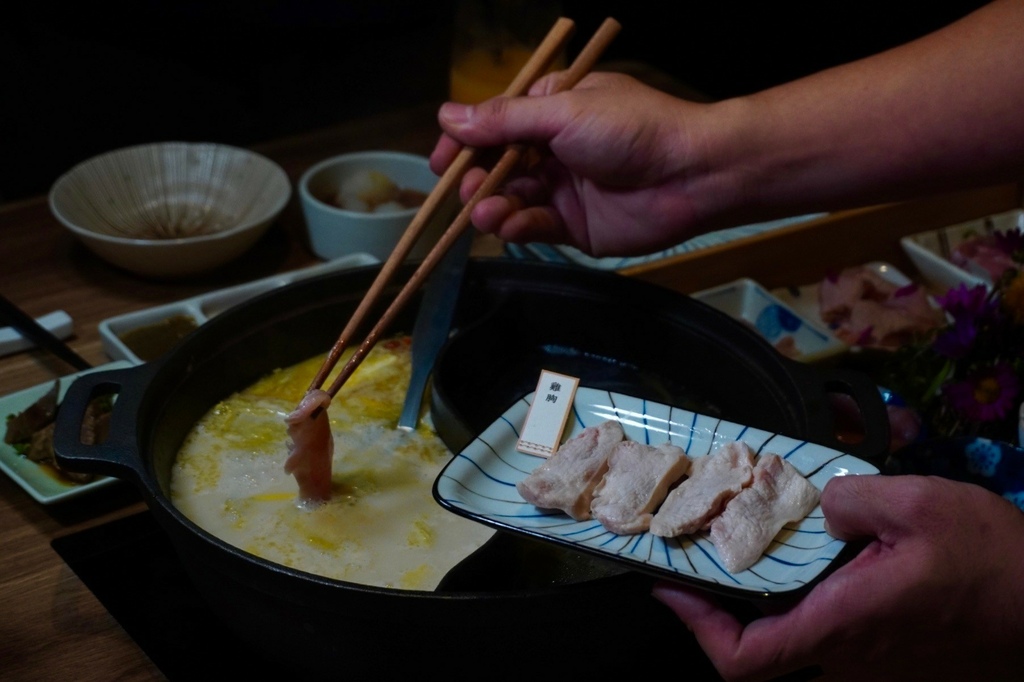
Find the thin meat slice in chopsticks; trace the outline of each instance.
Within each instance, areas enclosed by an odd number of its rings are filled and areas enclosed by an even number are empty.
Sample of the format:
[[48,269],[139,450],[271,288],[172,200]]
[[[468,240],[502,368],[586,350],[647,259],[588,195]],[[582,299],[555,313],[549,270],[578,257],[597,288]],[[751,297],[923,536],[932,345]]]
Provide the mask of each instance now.
[[652,534],[664,537],[672,537],[694,533],[707,527],[715,516],[720,513],[726,503],[752,482],[754,466],[754,451],[744,443],[736,441],[720,446],[710,453],[692,460],[689,477],[670,492],[651,522],[650,529]]
[[724,511],[711,524],[710,537],[727,570],[733,574],[751,567],[765,551],[785,524],[803,519],[819,502],[821,492],[793,466],[775,453],[766,453],[761,456],[754,470],[754,479],[750,486],[743,490],[727,504]]
[[645,532],[650,525],[654,510],[665,498],[670,486],[685,475],[690,466],[690,460],[682,449],[670,443],[653,446],[633,441],[623,441],[614,448],[608,459],[608,470],[596,489],[591,508],[593,516],[608,530],[621,535]]
[[331,401],[330,395],[323,390],[313,389],[308,391],[296,409],[285,418],[290,440],[288,444],[289,454],[284,466],[286,473],[294,475],[299,487],[299,497],[306,502],[321,502],[330,499],[332,464],[334,445],[327,409]]
[[595,490],[608,469],[608,458],[616,446],[625,439],[625,435],[619,422],[610,420],[587,428],[558,448],[555,453],[523,479],[516,484],[517,491],[528,502],[538,507],[548,509],[559,509],[578,521],[591,518],[591,504]]

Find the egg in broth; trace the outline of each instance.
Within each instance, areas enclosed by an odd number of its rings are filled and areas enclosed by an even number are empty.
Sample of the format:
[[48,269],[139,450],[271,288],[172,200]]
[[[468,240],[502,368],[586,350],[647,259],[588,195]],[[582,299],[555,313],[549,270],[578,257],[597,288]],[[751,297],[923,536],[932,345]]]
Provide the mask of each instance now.
[[329,413],[334,444],[331,500],[311,507],[300,502],[295,478],[284,472],[288,437],[284,418],[301,400],[324,359],[322,355],[273,372],[214,406],[189,432],[172,470],[171,497],[176,507],[196,524],[227,543],[269,561],[321,576],[379,587],[432,591],[447,571],[489,539],[494,530],[444,510],[432,497],[432,483],[451,455],[425,418],[413,432],[395,428],[411,373],[410,337],[402,336],[377,343],[332,401]]

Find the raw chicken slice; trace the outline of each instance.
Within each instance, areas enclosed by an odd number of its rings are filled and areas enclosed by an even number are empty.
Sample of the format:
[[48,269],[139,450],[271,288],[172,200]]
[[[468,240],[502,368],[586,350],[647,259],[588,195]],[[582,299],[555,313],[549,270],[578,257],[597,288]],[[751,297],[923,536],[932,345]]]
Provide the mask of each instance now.
[[610,420],[587,428],[559,447],[557,451],[528,475],[516,484],[517,491],[528,502],[538,507],[550,509],[560,509],[576,520],[585,520],[591,518],[590,506],[595,490],[608,468],[608,457],[617,444],[624,440],[625,435],[619,422]]
[[760,458],[754,470],[754,481],[729,502],[722,513],[711,524],[710,537],[726,569],[731,573],[743,571],[755,563],[786,523],[803,519],[819,503],[820,491],[794,467],[776,454],[766,453]]
[[289,436],[289,455],[284,466],[285,472],[294,475],[299,487],[299,497],[306,502],[320,502],[330,499],[333,450],[333,440],[327,410],[332,398],[327,392],[317,389],[308,391],[296,409],[285,417]]
[[689,477],[670,492],[651,522],[650,531],[654,536],[671,537],[694,533],[708,526],[712,518],[716,516],[728,502],[753,480],[754,459],[755,453],[747,444],[738,441],[724,444],[707,455],[692,460]]
[[664,499],[671,485],[685,475],[691,463],[683,450],[667,442],[656,447],[632,441],[623,441],[617,445],[608,458],[608,471],[597,487],[591,506],[591,513],[604,527],[613,532],[622,535],[644,532],[649,528],[654,511]]

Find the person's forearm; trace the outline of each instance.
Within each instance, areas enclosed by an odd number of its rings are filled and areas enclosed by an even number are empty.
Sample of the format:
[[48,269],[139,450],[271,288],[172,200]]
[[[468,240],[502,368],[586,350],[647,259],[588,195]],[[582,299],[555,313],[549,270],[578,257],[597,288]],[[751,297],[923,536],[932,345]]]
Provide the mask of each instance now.
[[722,203],[703,207],[712,222],[791,215],[806,211],[830,210],[904,198],[953,188],[1017,179],[1024,171],[1024,1],[998,0],[945,29],[893,50],[752,95],[712,105],[705,131],[713,172],[706,181],[715,188],[707,195]]

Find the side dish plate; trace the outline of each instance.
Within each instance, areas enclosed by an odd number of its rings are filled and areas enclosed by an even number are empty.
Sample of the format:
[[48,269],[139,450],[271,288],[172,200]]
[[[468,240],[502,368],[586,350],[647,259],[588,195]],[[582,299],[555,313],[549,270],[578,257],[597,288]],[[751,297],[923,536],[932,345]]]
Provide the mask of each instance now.
[[[448,510],[493,527],[622,563],[627,567],[733,596],[762,597],[789,595],[808,588],[833,568],[846,544],[826,534],[820,505],[800,522],[786,525],[761,558],[750,568],[734,575],[725,570],[706,532],[667,540],[648,533],[620,536],[606,530],[597,520],[576,521],[558,510],[540,510],[522,499],[514,486],[545,460],[516,451],[516,445],[533,398],[532,393],[517,401],[450,461],[435,480],[433,497]],[[573,410],[564,438],[569,439],[587,427],[608,420],[620,421],[629,439],[651,444],[673,442],[693,457],[703,456],[725,441],[744,441],[758,453],[775,452],[789,461],[820,490],[834,476],[880,473],[877,467],[852,455],[813,443],[609,391],[580,387],[576,393]]]
[[114,360],[125,360],[133,364],[140,364],[146,361],[135,353],[122,338],[125,334],[144,327],[163,324],[174,318],[187,318],[198,326],[231,307],[266,292],[306,278],[376,264],[380,261],[367,254],[356,253],[294,271],[274,275],[261,279],[203,294],[187,299],[121,315],[103,320],[98,326],[105,353]]
[[[0,469],[39,503],[46,505],[78,497],[117,483],[119,479],[103,476],[98,477],[89,483],[79,484],[61,481],[45,468],[23,456],[0,438]],[[4,432],[6,432],[6,416],[20,413],[44,396],[52,387],[52,382],[47,382],[0,398],[0,416],[4,421]],[[78,376],[97,371],[127,367],[132,364],[121,360],[59,378],[59,401],[62,401],[68,388]]]
[[780,352],[801,362],[815,362],[844,353],[849,348],[831,334],[817,316],[817,324],[800,315],[754,280],[744,278],[716,287],[695,293],[693,297],[751,326]]
[[991,290],[993,283],[991,274],[982,267],[968,269],[952,263],[952,254],[961,244],[972,237],[987,235],[997,232],[1008,232],[1018,228],[1024,228],[1024,209],[1015,209],[1001,213],[903,237],[900,241],[901,247],[924,278],[938,291],[943,292],[962,284],[968,287],[985,286]]

